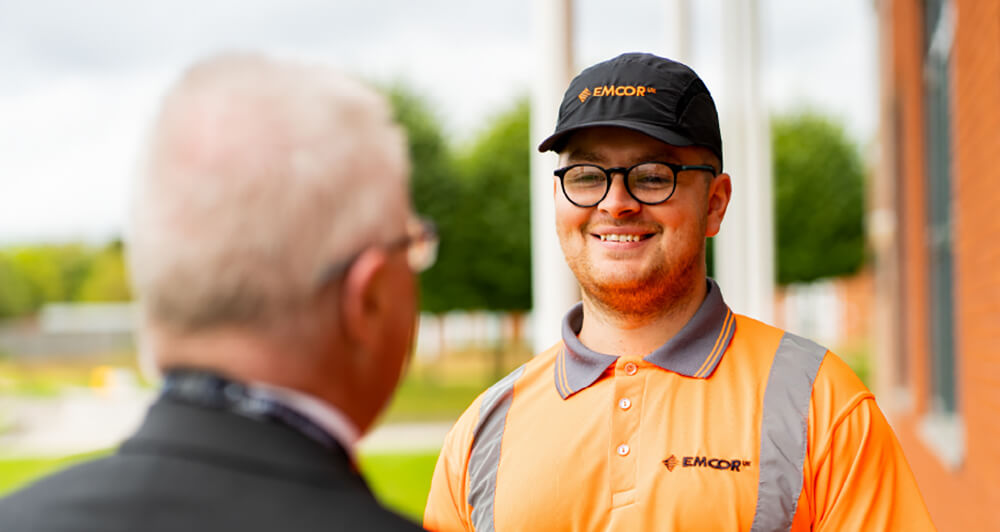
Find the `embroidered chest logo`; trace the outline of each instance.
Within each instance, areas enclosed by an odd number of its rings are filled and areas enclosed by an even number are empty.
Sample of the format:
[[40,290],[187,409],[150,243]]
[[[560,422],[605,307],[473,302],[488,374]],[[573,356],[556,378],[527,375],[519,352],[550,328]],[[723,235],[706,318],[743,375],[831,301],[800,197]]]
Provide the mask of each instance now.
[[704,456],[684,456],[680,458],[672,454],[668,458],[662,461],[667,470],[671,472],[677,467],[680,466],[684,468],[697,467],[737,472],[741,472],[741,468],[747,468],[751,466],[751,462],[737,458],[727,459],[723,459]]

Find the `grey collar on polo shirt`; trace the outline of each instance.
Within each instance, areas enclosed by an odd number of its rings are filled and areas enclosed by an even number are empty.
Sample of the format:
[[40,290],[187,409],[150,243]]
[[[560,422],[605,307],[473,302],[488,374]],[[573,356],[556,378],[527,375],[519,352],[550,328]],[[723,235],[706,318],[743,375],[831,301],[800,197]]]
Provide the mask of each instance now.
[[[707,295],[695,314],[673,338],[642,359],[663,369],[693,378],[708,378],[716,368],[731,340],[735,330],[735,317],[723,300],[719,287],[713,280],[707,279]],[[555,360],[554,375],[556,388],[564,399],[593,384],[619,357],[593,351],[582,344],[578,337],[583,321],[583,308],[581,303],[574,306],[564,318],[562,327],[563,347]]]

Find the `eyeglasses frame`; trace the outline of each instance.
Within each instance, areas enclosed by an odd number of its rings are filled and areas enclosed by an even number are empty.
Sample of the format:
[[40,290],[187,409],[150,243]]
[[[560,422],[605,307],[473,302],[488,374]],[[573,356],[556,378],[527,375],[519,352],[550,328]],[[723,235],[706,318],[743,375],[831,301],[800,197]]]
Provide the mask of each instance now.
[[420,241],[430,241],[434,249],[431,253],[434,257],[424,266],[416,268],[411,264],[411,269],[416,275],[430,268],[436,260],[437,248],[439,244],[439,236],[436,225],[432,220],[418,216],[415,220],[420,226],[420,232],[415,234],[405,234],[389,242],[382,244],[370,244],[347,258],[324,269],[317,282],[317,286],[321,288],[344,275],[363,253],[372,248],[377,247],[387,250],[394,250],[400,248],[407,248]]
[[[712,165],[683,165],[661,161],[644,161],[628,167],[619,167],[605,168],[599,165],[591,163],[576,163],[555,170],[553,174],[560,179],[560,187],[564,195],[569,202],[577,207],[588,208],[598,205],[605,199],[611,187],[614,173],[622,173],[623,183],[629,195],[638,202],[645,205],[659,205],[670,199],[676,190],[678,174],[683,171],[693,170],[710,171],[714,179],[719,173]],[[670,193],[663,200],[656,202],[649,202],[639,199],[632,191],[628,183],[627,175],[634,169],[645,164],[660,164],[669,167],[674,175],[673,186]],[[593,167],[602,171],[605,175],[606,189],[599,199],[591,204],[580,204],[573,200],[566,191],[564,180],[566,173],[572,169],[584,166]]]

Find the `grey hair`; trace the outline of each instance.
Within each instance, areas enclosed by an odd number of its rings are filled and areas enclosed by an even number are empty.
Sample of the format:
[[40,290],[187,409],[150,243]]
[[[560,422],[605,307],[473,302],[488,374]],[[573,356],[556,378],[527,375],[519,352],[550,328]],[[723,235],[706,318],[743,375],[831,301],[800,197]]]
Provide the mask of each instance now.
[[146,320],[180,331],[196,331],[224,324],[265,324],[304,307],[315,293],[324,268],[348,257],[369,245],[399,236],[409,213],[408,187],[409,165],[404,134],[393,121],[390,108],[381,94],[329,68],[249,54],[227,54],[198,63],[187,71],[165,97],[138,180],[129,239],[130,272]]

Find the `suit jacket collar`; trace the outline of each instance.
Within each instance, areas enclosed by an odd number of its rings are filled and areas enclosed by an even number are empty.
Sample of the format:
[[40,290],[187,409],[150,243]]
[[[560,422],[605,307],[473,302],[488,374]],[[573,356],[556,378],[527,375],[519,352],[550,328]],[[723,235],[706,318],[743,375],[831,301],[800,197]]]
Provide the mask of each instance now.
[[210,462],[218,465],[290,478],[315,484],[350,484],[368,490],[366,484],[357,472],[346,451],[341,447],[331,450],[280,424],[251,419],[222,410],[211,409],[161,398],[152,405],[138,431],[121,445],[119,454],[146,454],[173,455],[187,459]]

